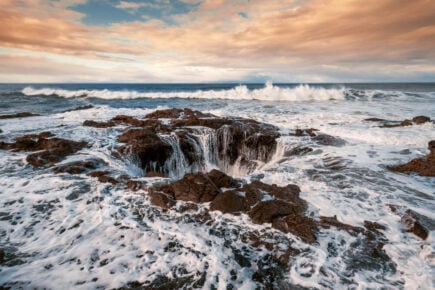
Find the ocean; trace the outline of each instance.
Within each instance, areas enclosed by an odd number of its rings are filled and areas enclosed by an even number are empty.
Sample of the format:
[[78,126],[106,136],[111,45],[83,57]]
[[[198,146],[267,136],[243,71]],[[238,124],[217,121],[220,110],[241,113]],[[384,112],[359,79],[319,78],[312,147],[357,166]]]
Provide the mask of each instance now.
[[[282,233],[267,224],[255,224],[244,214],[233,215],[210,211],[210,221],[202,223],[192,219],[193,213],[159,209],[150,204],[147,190],[132,191],[120,186],[101,182],[85,174],[56,174],[51,167],[33,167],[25,160],[29,152],[0,149],[0,285],[14,289],[149,289],[153,288],[246,289],[433,289],[435,264],[435,178],[394,172],[387,168],[428,154],[428,142],[435,139],[435,122],[386,128],[381,121],[366,121],[370,118],[386,119],[393,124],[419,115],[435,120],[435,83],[317,84],[267,84],[0,84],[0,116],[25,112],[40,114],[32,117],[0,119],[0,142],[10,142],[23,135],[51,131],[56,137],[85,142],[91,145],[64,159],[60,164],[94,158],[104,160],[102,168],[118,176],[127,176],[148,185],[167,182],[180,178],[191,169],[184,167],[168,178],[147,176],[134,160],[120,158],[112,152],[119,144],[118,136],[125,128],[125,124],[103,129],[83,126],[85,119],[103,123],[120,114],[141,118],[154,111],[175,108],[188,108],[222,117],[247,118],[276,126],[280,134],[274,157],[252,171],[234,169],[227,173],[246,182],[259,179],[264,183],[282,186],[295,183],[301,190],[300,197],[308,202],[307,214],[311,217],[336,216],[338,221],[357,227],[364,227],[365,220],[383,225],[382,248],[387,258],[380,260],[364,252],[362,237],[334,227],[321,229],[314,244],[307,244],[291,233]],[[273,251],[291,246],[294,251],[287,261],[275,269],[268,259],[272,250],[265,247],[254,247],[239,237],[254,231],[266,235],[276,247]],[[428,237],[423,239],[407,231],[402,217],[391,206],[414,212],[428,232]],[[310,136],[295,137],[295,129],[314,128],[341,141],[336,144],[316,144]],[[311,151],[297,155],[286,156],[285,151],[308,146]],[[216,164],[211,162],[203,170],[212,170]],[[282,284],[265,281],[274,278]],[[260,270],[264,277],[259,279],[257,274]]]

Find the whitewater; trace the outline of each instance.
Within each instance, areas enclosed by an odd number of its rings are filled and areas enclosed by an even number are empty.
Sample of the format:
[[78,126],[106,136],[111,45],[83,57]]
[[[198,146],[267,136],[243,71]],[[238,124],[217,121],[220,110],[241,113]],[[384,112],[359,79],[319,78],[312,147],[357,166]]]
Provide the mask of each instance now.
[[[247,182],[260,179],[263,183],[280,185],[295,184],[301,188],[301,197],[309,203],[309,216],[336,216],[338,220],[353,226],[363,226],[365,220],[381,223],[386,240],[383,248],[392,262],[386,266],[358,260],[356,245],[360,239],[336,228],[322,229],[315,244],[307,244],[290,233],[282,233],[266,224],[254,224],[245,214],[235,215],[210,212],[212,224],[194,222],[189,213],[161,209],[151,205],[146,191],[133,191],[99,181],[85,174],[74,175],[54,173],[51,168],[34,168],[26,162],[27,152],[0,151],[0,254],[0,286],[18,289],[145,289],[157,280],[190,277],[203,282],[185,288],[222,289],[261,289],[261,285],[252,277],[259,265],[251,262],[269,253],[265,247],[253,249],[239,237],[250,231],[257,231],[266,235],[282,249],[289,246],[298,250],[291,258],[284,279],[295,289],[433,289],[435,264],[435,178],[392,172],[388,168],[428,154],[427,143],[435,138],[435,124],[431,122],[402,127],[381,128],[378,123],[365,121],[368,117],[397,121],[423,115],[435,120],[435,84],[267,84],[0,84],[0,115],[28,112],[40,115],[23,118],[0,119],[0,142],[10,142],[19,136],[49,131],[61,138],[87,142],[91,145],[68,157],[60,164],[97,157],[105,162],[105,167],[119,176],[125,175],[149,185],[164,183],[181,177],[186,170],[170,174],[170,178],[146,176],[135,160],[120,159],[113,154],[113,148],[119,146],[118,136],[126,127],[122,125],[102,129],[83,126],[85,119],[103,123],[118,115],[126,115],[140,118],[157,110],[173,108],[189,108],[221,117],[236,117],[247,118],[273,125],[279,129],[278,147],[272,159],[250,172],[231,168],[226,172]],[[430,235],[424,240],[406,231],[400,217],[390,209],[392,204],[414,211],[424,218]],[[315,128],[344,142],[336,146],[313,143],[309,136],[295,137],[295,129]],[[308,146],[313,151],[299,156],[285,156],[285,151]],[[206,170],[214,168],[212,164],[207,164]],[[200,208],[207,208],[209,204],[200,204]]]

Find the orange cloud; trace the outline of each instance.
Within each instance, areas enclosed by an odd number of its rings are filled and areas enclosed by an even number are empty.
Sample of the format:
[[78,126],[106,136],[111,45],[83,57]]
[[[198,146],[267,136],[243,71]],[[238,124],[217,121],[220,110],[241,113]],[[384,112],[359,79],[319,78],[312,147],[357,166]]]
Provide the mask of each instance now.
[[[47,0],[22,0],[22,6],[15,1],[6,0],[0,6],[0,46],[91,58],[102,59],[102,55],[123,54],[139,59],[151,67],[159,67],[177,72],[184,67],[225,68],[229,70],[269,71],[273,74],[328,66],[332,70],[339,68],[342,72],[358,63],[361,67],[376,70],[394,65],[432,72],[435,65],[435,0],[385,0],[381,1],[369,0],[363,2],[356,0],[318,0],[304,1],[288,0],[250,1],[206,0],[201,2],[198,10],[182,15],[172,16],[177,25],[171,26],[159,20],[114,24],[108,27],[91,27],[80,23],[81,15],[67,9],[72,2],[86,0],[70,0],[68,5],[56,1],[47,6]],[[199,3],[194,0],[183,0],[190,3]]]

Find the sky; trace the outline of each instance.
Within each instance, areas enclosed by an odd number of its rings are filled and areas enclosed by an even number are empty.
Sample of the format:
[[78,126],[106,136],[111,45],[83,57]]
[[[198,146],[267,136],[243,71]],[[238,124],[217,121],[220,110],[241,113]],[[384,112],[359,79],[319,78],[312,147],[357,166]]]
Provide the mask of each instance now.
[[435,82],[435,0],[203,0],[0,0],[0,82],[75,82],[160,83],[235,82],[289,82],[293,83],[352,82]]

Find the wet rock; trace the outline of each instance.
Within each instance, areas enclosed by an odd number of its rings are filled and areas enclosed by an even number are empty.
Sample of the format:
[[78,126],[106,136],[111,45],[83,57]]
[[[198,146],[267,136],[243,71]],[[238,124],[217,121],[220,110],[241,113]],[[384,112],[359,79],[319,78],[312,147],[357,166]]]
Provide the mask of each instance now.
[[364,121],[373,122],[387,122],[387,120],[379,118],[366,118],[368,119],[364,119]]
[[431,122],[431,120],[429,117],[425,116],[417,116],[413,118],[411,119],[413,120],[406,119],[402,121],[391,121],[380,119],[379,118],[379,122],[383,122],[384,123],[380,126],[378,127],[383,128],[393,128],[398,127],[411,126],[415,124],[417,125],[422,124],[427,122]]
[[316,144],[330,146],[335,146],[340,147],[345,145],[346,143],[346,141],[340,138],[325,134],[319,134],[311,139],[318,143]]
[[431,120],[429,117],[425,116],[417,116],[412,119],[412,121],[413,123],[418,124],[422,124],[428,122],[432,121]]
[[[206,158],[213,160],[216,166],[223,168],[228,168],[238,162],[238,166],[249,172],[258,166],[257,161],[266,162],[271,158],[276,148],[276,140],[280,135],[276,127],[249,119],[235,118],[221,118],[210,114],[206,114],[188,109],[172,109],[168,110],[160,110],[147,115],[141,120],[128,116],[117,116],[108,123],[129,125],[118,138],[120,142],[124,144],[117,148],[121,154],[138,162],[140,167],[146,172],[154,171],[167,176],[175,171],[173,167],[189,168],[191,172],[201,171],[207,162]],[[201,136],[210,136],[210,144],[204,145]],[[86,124],[103,127],[107,124],[94,123],[86,121]],[[205,156],[203,151],[209,150],[213,156]],[[210,148],[205,148],[201,146],[209,146]],[[170,159],[175,155],[174,159]]]
[[89,104],[89,105],[80,106],[75,108],[62,111],[62,113],[70,112],[74,111],[85,110],[89,109],[94,108],[94,106]]
[[309,128],[307,129],[296,129],[294,134],[293,135],[297,137],[308,136],[312,137],[316,136],[316,133],[314,133],[320,130],[313,128]]
[[48,138],[54,135],[50,132],[43,132],[39,134],[30,134],[19,137],[16,138],[14,143],[10,143],[0,142],[0,149],[19,151],[41,151],[28,155],[26,159],[28,163],[36,167],[52,165],[63,160],[68,156],[77,152],[87,146],[87,142],[80,142],[59,138]]
[[155,132],[148,128],[140,129],[126,129],[118,138],[119,142],[127,144],[117,148],[119,152],[127,156],[131,156],[136,159],[139,164],[138,165],[146,171],[155,171],[163,173],[163,169],[167,161],[171,156],[173,152],[172,146],[163,141]]
[[421,176],[435,177],[435,140],[433,140],[428,143],[428,148],[430,152],[426,157],[418,158],[412,160],[405,164],[397,166],[393,166],[389,167],[390,170],[403,173],[416,173]]
[[68,156],[73,154],[87,146],[87,142],[78,142],[70,140],[59,138],[51,138],[49,139],[41,138],[37,141],[37,146],[46,150],[28,155],[26,159],[28,163],[36,167],[51,165],[59,162],[63,160]]
[[291,233],[301,238],[305,242],[310,244],[316,242],[316,234],[319,229],[316,221],[309,217],[298,215],[293,214],[283,217],[279,217],[274,219],[272,225],[275,228],[287,233]]
[[249,215],[253,222],[261,224],[264,223],[270,223],[276,218],[283,217],[290,214],[294,215],[297,214],[297,210],[292,205],[294,204],[281,200],[272,200],[270,201],[265,201],[261,202],[256,205],[250,210]]
[[239,181],[218,170],[215,169],[207,173],[207,177],[210,178],[213,183],[219,188],[236,188],[240,187],[240,185]]
[[90,171],[90,170],[94,170],[96,169],[103,164],[102,160],[99,160],[95,159],[93,160],[72,162],[58,166],[53,168],[53,171],[58,174],[60,173],[79,174]]
[[136,180],[128,180],[126,183],[126,187],[132,191],[137,191],[143,188],[144,184],[142,181]]
[[39,114],[35,114],[28,112],[20,112],[20,113],[4,115],[0,115],[0,119],[5,119],[16,118],[20,118],[36,116],[40,116]]
[[354,233],[356,234],[365,232],[363,228],[357,227],[351,225],[345,224],[339,221],[338,220],[336,216],[330,217],[321,216],[320,218],[319,225],[324,228],[328,228],[332,227]]
[[206,174],[200,173],[195,174],[186,174],[183,179],[176,181],[169,185],[160,186],[159,190],[173,197],[177,200],[188,201],[199,203],[208,202],[212,201],[221,190],[212,181]]
[[285,151],[284,154],[285,157],[297,156],[301,156],[309,153],[313,151],[313,149],[309,147],[299,146],[298,146]]
[[106,122],[99,122],[91,120],[86,120],[83,122],[83,126],[99,128],[106,128],[116,126],[116,123],[110,121]]
[[410,209],[407,209],[401,206],[391,204],[387,206],[389,206],[392,212],[396,214],[401,217],[401,223],[405,226],[405,230],[414,234],[424,240],[426,240],[429,235],[430,231],[435,229],[435,222],[429,218],[422,215]]
[[249,211],[250,207],[245,198],[239,194],[235,191],[227,191],[217,195],[215,199],[211,203],[210,210],[214,211],[216,210],[220,211],[224,213],[231,213],[244,212]]
[[160,207],[164,209],[168,209],[174,206],[176,202],[172,196],[161,192],[161,191],[156,190],[153,189],[149,190],[148,195],[150,199],[151,204]]
[[100,183],[110,183],[113,185],[115,185],[119,183],[119,181],[112,177],[108,176],[109,172],[107,171],[92,171],[94,172],[90,172],[86,175],[93,177],[96,177]]

